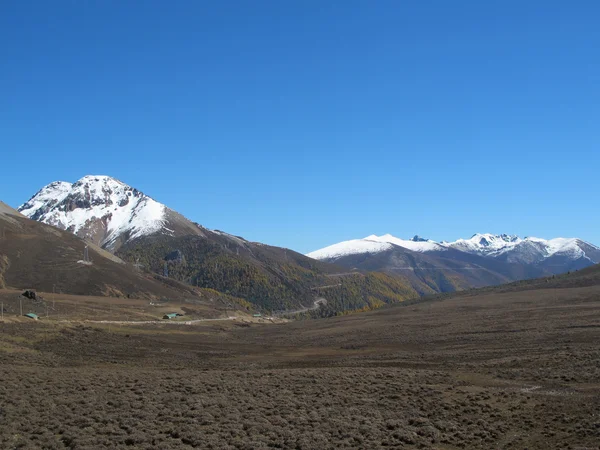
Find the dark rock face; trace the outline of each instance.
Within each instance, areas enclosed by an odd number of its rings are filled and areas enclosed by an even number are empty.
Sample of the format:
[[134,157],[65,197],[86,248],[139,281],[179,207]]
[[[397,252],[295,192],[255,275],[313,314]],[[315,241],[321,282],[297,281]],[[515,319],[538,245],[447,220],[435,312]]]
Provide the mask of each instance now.
[[49,208],[39,208],[30,218],[33,220],[37,221],[45,214]]
[[70,212],[78,208],[87,209],[91,207],[91,202],[87,199],[76,196],[68,197],[63,201],[62,210]]

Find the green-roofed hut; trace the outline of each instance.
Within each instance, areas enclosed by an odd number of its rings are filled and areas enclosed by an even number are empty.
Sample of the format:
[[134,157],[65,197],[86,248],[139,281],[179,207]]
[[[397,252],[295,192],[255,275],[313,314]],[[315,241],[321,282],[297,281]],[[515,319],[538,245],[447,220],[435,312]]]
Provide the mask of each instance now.
[[163,319],[167,319],[168,320],[175,318],[181,315],[182,314],[174,313],[168,313],[163,316]]
[[30,318],[34,320],[38,320],[39,319],[38,315],[37,315],[33,313],[28,313],[23,316]]

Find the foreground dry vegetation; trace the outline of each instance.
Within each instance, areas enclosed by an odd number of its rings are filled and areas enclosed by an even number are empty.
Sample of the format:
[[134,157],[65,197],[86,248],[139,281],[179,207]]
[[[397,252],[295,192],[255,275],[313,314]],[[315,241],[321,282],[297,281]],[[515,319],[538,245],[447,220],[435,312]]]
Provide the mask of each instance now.
[[533,290],[521,292],[471,294],[339,318],[283,324],[253,324],[225,321],[186,327],[126,327],[20,321],[0,324],[0,448],[137,448],[144,449],[199,448],[229,449],[282,448],[298,449],[365,448],[598,449],[600,439],[600,288],[590,286],[581,288]]

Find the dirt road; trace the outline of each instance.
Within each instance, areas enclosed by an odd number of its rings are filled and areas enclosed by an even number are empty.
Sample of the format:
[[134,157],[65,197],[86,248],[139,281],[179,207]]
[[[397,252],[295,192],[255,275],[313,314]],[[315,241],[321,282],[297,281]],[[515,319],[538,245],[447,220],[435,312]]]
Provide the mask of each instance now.
[[273,316],[276,317],[289,316],[306,312],[318,309],[322,305],[328,304],[325,298],[320,297],[315,299],[312,306],[308,307],[301,308],[294,310],[289,310],[273,312]]

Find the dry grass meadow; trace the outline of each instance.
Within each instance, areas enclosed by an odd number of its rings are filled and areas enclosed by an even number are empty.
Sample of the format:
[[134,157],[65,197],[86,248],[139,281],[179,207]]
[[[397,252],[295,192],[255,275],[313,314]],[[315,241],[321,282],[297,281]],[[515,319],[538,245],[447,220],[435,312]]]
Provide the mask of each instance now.
[[[600,287],[590,286],[578,288],[473,293],[337,318],[276,324],[233,320],[199,323],[191,326],[157,325],[118,325],[86,323],[80,315],[75,321],[10,319],[0,324],[0,448],[90,449],[109,448],[167,449],[171,448],[252,449],[404,448],[447,449],[599,449],[600,437]],[[112,306],[98,297],[86,306],[98,310],[98,316],[131,309]],[[153,316],[141,306],[138,318]]]

